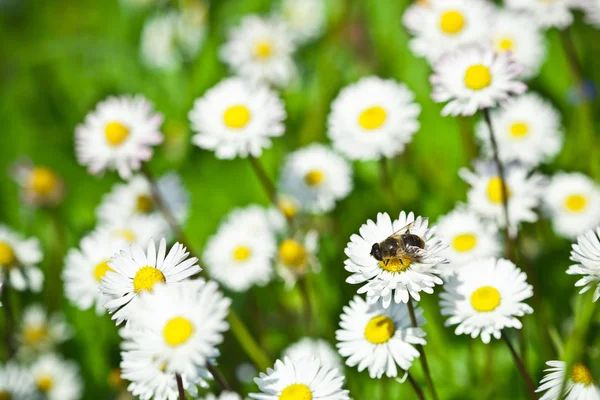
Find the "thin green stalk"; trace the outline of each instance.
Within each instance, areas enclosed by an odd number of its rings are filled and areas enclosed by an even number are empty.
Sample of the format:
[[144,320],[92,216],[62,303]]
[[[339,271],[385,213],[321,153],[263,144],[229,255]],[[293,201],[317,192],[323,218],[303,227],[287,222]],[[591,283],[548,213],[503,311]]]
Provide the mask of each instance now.
[[186,400],[185,391],[183,385],[183,383],[182,378],[180,374],[175,374],[177,386],[178,388],[179,400]]
[[[424,346],[419,344],[417,347],[420,354],[420,360],[426,379],[428,385],[432,396],[434,400],[438,400],[438,398],[432,378],[424,347]],[[409,297],[408,306],[409,314],[411,321],[411,325],[415,328],[419,327],[418,326],[415,310],[411,297]]]
[[13,358],[15,354],[16,350],[14,339],[14,328],[15,322],[12,307],[11,299],[10,286],[7,279],[4,283],[3,287],[0,289],[2,292],[2,309],[4,313],[5,317],[5,330],[4,334],[5,346],[7,354],[7,361]]
[[276,190],[275,186],[272,182],[261,163],[259,159],[251,156],[248,157],[248,158],[252,167],[264,190],[270,201],[274,203],[276,202]]
[[301,295],[303,299],[303,305],[304,317],[306,325],[307,332],[310,336],[314,334],[314,329],[312,308],[308,279],[308,274],[298,280],[298,284]]
[[222,374],[220,370],[215,366],[209,363],[207,369],[218,383],[223,391],[230,391],[231,389],[226,379]]
[[415,380],[411,374],[407,371],[406,374],[407,374],[407,378],[414,390],[419,400],[425,400],[425,397],[423,392],[420,386]]
[[526,386],[527,392],[529,397],[534,400],[538,400],[538,397],[535,391],[535,386],[533,383],[533,381],[527,371],[523,362],[517,353],[514,347],[511,343],[506,334],[506,332],[503,332],[502,337],[507,346],[520,373],[523,379]]

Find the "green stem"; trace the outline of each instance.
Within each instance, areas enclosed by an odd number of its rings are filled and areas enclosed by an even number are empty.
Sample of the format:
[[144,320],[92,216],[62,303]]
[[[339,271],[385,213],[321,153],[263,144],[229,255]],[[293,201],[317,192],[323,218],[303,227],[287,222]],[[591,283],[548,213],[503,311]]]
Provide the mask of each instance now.
[[249,156],[248,158],[252,167],[264,190],[270,201],[274,204],[276,203],[276,190],[275,186],[269,177],[261,163],[259,159]]
[[310,297],[310,293],[308,279],[308,274],[298,280],[299,289],[303,299],[303,303],[304,317],[308,334],[313,336],[314,332],[312,306]]
[[406,375],[407,373],[407,378],[414,390],[419,400],[425,400],[425,397],[423,392],[421,388],[410,373],[407,370]]
[[2,309],[4,313],[5,317],[5,333],[4,331],[5,344],[7,355],[7,361],[13,358],[16,351],[14,339],[14,318],[12,306],[11,302],[11,298],[10,287],[8,283],[8,276],[1,289],[2,293]]
[[535,391],[535,387],[531,378],[527,371],[523,362],[517,353],[514,347],[511,343],[506,334],[506,332],[503,332],[502,337],[507,346],[520,373],[525,383],[527,391],[529,397],[534,400],[538,400],[538,397]]
[[179,400],[186,400],[185,391],[183,385],[183,383],[182,378],[180,374],[175,374],[177,386],[178,388]]
[[[419,344],[417,347],[420,354],[420,360],[426,379],[428,385],[434,400],[438,400],[438,398],[432,378],[424,347],[424,346]],[[408,305],[409,315],[411,320],[411,324],[414,328],[418,328],[417,317],[416,319],[415,309],[411,297],[409,297]]]

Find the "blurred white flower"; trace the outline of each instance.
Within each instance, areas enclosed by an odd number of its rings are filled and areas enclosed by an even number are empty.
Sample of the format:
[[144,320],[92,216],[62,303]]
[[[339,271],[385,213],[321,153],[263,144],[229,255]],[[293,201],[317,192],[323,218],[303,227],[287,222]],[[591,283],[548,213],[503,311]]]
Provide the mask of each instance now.
[[319,236],[317,231],[312,230],[304,234],[299,233],[293,238],[288,238],[280,242],[277,254],[276,271],[284,280],[288,289],[292,288],[295,285],[296,281],[305,275],[311,270],[314,272],[320,272],[321,266],[317,257]]
[[[545,373],[536,392],[545,392],[539,400],[600,400],[600,390],[595,384],[591,372],[588,367],[581,363],[575,363],[572,368],[569,374],[566,373],[566,363],[561,361],[549,361],[545,364],[549,367],[544,371]],[[561,391],[566,377],[565,393],[563,393],[565,397],[561,397]]]
[[146,215],[135,215],[128,218],[114,219],[104,222],[102,220],[98,226],[98,230],[104,230],[108,232],[114,240],[119,242],[116,251],[123,250],[126,246],[135,244],[140,246],[145,247],[152,238],[160,238],[170,236],[170,230],[165,218],[157,213]]
[[[42,260],[42,252],[40,243],[37,238],[25,238],[5,225],[0,224],[0,282],[3,282],[16,290],[21,291],[28,289],[34,292],[40,292],[44,279],[44,275],[37,266]],[[3,290],[7,290],[5,286]]]
[[20,187],[20,197],[24,204],[33,207],[52,207],[57,205],[64,199],[65,193],[65,184],[63,178],[50,168],[45,166],[38,165],[34,165],[31,160],[24,158],[17,161],[12,167],[10,173],[12,177]]
[[286,24],[294,42],[300,45],[308,42],[320,36],[323,32],[325,25],[325,0],[282,0],[280,7],[280,14],[278,15]]
[[583,287],[579,293],[583,293],[595,287],[593,302],[597,301],[600,296],[600,227],[597,227],[596,230],[590,230],[577,237],[577,243],[572,245],[571,260],[577,263],[568,267],[567,274],[574,275],[583,275],[583,277],[575,283],[575,287]]
[[30,369],[38,389],[47,400],[76,400],[81,399],[83,389],[83,385],[78,366],[72,361],[62,360],[57,354],[47,354],[42,356],[32,364]]
[[323,367],[331,369],[337,369],[343,372],[343,366],[342,361],[339,355],[330,343],[323,339],[305,337],[288,346],[282,353],[282,358],[288,357],[293,361],[298,361],[307,358],[314,357],[319,359]]
[[218,395],[210,394],[210,393],[206,395],[207,396],[200,399],[201,400],[242,400],[242,397],[236,393],[232,392],[224,392],[226,391],[222,392]]
[[549,1],[533,0],[504,0],[505,7],[512,9],[522,10],[530,13],[534,16],[535,20],[540,27],[546,29],[554,27],[561,29],[567,28],[574,21],[572,10],[576,4],[576,0],[553,0]]
[[590,24],[599,29],[600,29],[600,0],[581,0],[581,4],[585,14],[585,21]]
[[39,396],[37,392],[35,382],[28,368],[22,367],[17,364],[13,361],[10,361],[5,364],[0,365],[0,398],[11,400],[38,400]]
[[48,351],[52,349],[56,346],[70,339],[73,335],[72,330],[62,313],[54,313],[49,316],[44,308],[39,304],[33,304],[24,309],[21,319],[21,326],[18,335],[18,339],[22,347],[20,348],[25,354],[29,354]]

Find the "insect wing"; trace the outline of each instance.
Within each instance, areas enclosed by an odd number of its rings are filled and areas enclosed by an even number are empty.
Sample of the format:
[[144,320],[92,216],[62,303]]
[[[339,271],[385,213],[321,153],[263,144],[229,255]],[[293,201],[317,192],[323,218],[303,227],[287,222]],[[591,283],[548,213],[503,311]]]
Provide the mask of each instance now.
[[392,234],[390,237],[394,237],[395,239],[399,239],[401,235],[411,231],[417,225],[422,226],[420,225],[427,224],[428,222],[428,218],[426,217],[424,218],[419,216],[413,221]]

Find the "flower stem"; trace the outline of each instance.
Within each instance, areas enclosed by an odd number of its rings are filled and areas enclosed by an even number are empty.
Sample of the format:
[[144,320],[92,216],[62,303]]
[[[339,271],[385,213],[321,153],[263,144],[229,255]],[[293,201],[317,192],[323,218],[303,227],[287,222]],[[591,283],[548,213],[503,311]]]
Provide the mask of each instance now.
[[1,289],[2,293],[2,302],[3,304],[1,308],[4,312],[5,318],[5,342],[7,361],[13,358],[15,354],[14,331],[14,318],[11,301],[10,287],[8,283],[8,279],[6,279]]
[[231,390],[229,385],[226,379],[221,373],[219,369],[215,366],[209,363],[208,362],[207,367],[208,370],[221,387],[223,391],[229,391]]
[[380,180],[383,190],[389,197],[389,202],[392,206],[392,212],[394,207],[397,203],[397,199],[390,173],[388,164],[388,160],[384,157],[379,160],[380,174]]
[[529,397],[534,400],[537,400],[538,398],[535,391],[535,387],[531,378],[526,369],[524,364],[518,355],[514,347],[511,343],[504,331],[502,335],[504,341],[508,347],[515,363],[525,383]]
[[467,166],[476,155],[477,153],[477,148],[474,142],[473,137],[473,130],[468,119],[462,116],[455,117],[457,124],[458,130],[460,134],[461,142],[466,163]]
[[178,390],[179,396],[179,400],[186,400],[185,391],[183,385],[183,383],[182,378],[180,374],[175,374]]
[[421,388],[410,373],[407,370],[406,375],[407,373],[407,378],[414,390],[419,400],[425,400],[425,397],[423,392]]
[[[427,359],[424,347],[420,343],[417,347],[420,354],[420,360],[426,379],[428,385],[434,400],[438,400],[438,398],[432,378]],[[408,307],[411,324],[414,328],[418,328],[417,320],[413,303],[411,296],[410,298],[409,296]]]
[[264,190],[270,201],[274,203],[276,202],[276,191],[275,186],[269,177],[261,163],[259,159],[251,156],[248,157],[248,158],[252,167]]
[[312,312],[312,306],[310,298],[310,293],[308,279],[308,274],[298,280],[299,289],[303,299],[303,303],[304,317],[308,334],[313,336],[314,332]]

